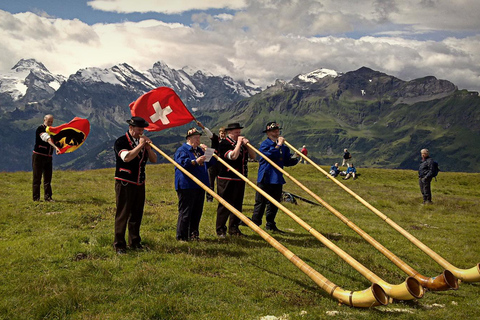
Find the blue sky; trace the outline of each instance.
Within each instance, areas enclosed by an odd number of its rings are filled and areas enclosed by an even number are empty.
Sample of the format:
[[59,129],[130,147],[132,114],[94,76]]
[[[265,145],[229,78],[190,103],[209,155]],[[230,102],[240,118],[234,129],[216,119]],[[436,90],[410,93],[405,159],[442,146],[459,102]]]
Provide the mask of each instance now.
[[67,76],[82,68],[91,67],[107,68],[125,62],[142,71],[151,68],[156,61],[163,61],[173,68],[177,69],[188,66],[217,74],[226,74],[238,79],[249,79],[264,87],[279,79],[289,80],[298,74],[312,71],[319,68],[327,68],[342,72],[352,71],[364,66],[407,80],[432,75],[440,79],[446,79],[465,89],[480,91],[480,21],[476,13],[479,5],[477,0],[446,1],[442,0],[187,0],[180,1],[164,0],[36,0],[0,0],[0,34],[3,44],[0,50],[0,72],[10,69],[20,58],[34,58],[42,63],[52,72]]

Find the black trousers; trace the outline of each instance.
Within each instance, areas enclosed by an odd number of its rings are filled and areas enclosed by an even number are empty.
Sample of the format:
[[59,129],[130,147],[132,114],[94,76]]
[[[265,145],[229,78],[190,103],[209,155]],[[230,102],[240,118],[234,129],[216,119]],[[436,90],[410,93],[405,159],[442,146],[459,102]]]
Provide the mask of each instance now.
[[[243,181],[220,179],[218,179],[217,190],[218,190],[218,194],[239,211],[242,212],[243,206],[243,202],[245,187],[245,182]],[[239,231],[238,227],[241,220],[237,216],[230,212],[226,207],[219,203],[217,209],[216,229],[217,235],[226,234],[227,229],[226,224],[229,218],[228,232],[231,234],[237,233]]]
[[205,194],[204,190],[200,188],[196,189],[181,189],[177,190],[177,195],[179,200],[178,207],[179,214],[177,224],[176,239],[186,241],[193,237],[199,237],[199,226],[203,210]]
[[431,202],[432,198],[431,189],[431,182],[432,178],[430,177],[428,178],[424,178],[426,179],[419,178],[419,184],[421,192],[423,196],[423,200],[424,202],[429,201]]
[[[262,225],[262,219],[266,208],[266,228],[272,228],[276,226],[275,219],[278,211],[278,207],[273,204],[266,198],[257,191],[255,197],[255,202],[254,209],[252,217],[252,221],[258,225]],[[257,183],[257,186],[264,191],[273,198],[279,202],[280,202],[282,195],[282,184],[271,184]]]
[[141,243],[140,231],[140,227],[143,215],[145,199],[145,184],[141,185],[137,185],[125,182],[119,180],[115,180],[116,203],[115,230],[114,248],[126,249],[125,233],[128,225],[128,244],[133,247]]
[[[216,179],[221,168],[221,164],[220,163],[216,163],[208,169],[209,178],[210,188],[213,192],[215,190],[214,188]],[[207,193],[206,196],[207,199],[213,200],[213,196]],[[218,192],[218,188],[217,186],[217,190]]]
[[43,174],[44,198],[46,200],[52,199],[52,190],[51,183],[53,171],[52,166],[52,157],[42,155],[34,153],[32,156],[33,182],[32,181],[33,201],[40,201],[40,187]]

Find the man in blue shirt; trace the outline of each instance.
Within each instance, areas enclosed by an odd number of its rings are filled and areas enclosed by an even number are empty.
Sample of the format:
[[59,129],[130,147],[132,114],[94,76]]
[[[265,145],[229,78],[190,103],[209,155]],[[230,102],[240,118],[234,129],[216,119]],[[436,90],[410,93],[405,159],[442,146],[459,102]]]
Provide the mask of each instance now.
[[[297,165],[299,158],[292,158],[289,148],[284,145],[284,139],[280,134],[280,126],[275,122],[268,122],[264,131],[267,135],[267,139],[262,142],[259,149],[264,156],[267,157],[280,167]],[[282,188],[285,181],[281,172],[276,169],[266,160],[262,157],[259,162],[259,167],[257,181],[257,186],[276,200],[280,202],[282,195]],[[257,191],[255,199],[254,211],[252,217],[252,221],[258,225],[262,225],[262,220],[266,207],[266,229],[275,232],[284,233],[276,227],[275,219],[278,208]]]
[[348,180],[352,176],[354,181],[356,178],[357,173],[353,163],[349,163],[348,166],[347,171],[346,169],[346,174],[345,178],[342,179],[344,180]]
[[331,172],[329,172],[331,176],[336,177],[339,175],[340,171],[338,167],[338,163],[335,163],[335,164],[331,166],[330,171]]
[[[178,208],[179,213],[177,224],[176,239],[180,241],[199,240],[199,225],[203,211],[205,192],[201,187],[180,170],[175,167],[175,187],[179,201]],[[200,138],[201,134],[195,128],[191,128],[186,135],[186,141],[182,146],[178,148],[175,154],[174,159],[178,164],[193,175],[208,187],[209,185],[209,178],[207,168],[214,164],[216,160],[213,158],[208,162],[206,162],[204,152],[200,146]]]

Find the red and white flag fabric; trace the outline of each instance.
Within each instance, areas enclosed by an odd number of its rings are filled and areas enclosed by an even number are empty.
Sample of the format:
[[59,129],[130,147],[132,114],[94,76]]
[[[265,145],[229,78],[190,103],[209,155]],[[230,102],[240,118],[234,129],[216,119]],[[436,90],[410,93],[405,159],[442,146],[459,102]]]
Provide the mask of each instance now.
[[136,101],[131,103],[130,106],[132,116],[136,116],[141,117],[147,121],[150,125],[144,129],[150,131],[160,131],[169,128],[183,125],[188,123],[195,119],[172,88],[164,87],[159,87],[139,97]]
[[54,127],[50,126],[46,128],[46,132],[49,133],[54,143],[60,150],[60,154],[73,152],[77,149],[83,144],[87,137],[90,131],[90,124],[88,120],[83,118],[76,117],[68,123],[58,126]]

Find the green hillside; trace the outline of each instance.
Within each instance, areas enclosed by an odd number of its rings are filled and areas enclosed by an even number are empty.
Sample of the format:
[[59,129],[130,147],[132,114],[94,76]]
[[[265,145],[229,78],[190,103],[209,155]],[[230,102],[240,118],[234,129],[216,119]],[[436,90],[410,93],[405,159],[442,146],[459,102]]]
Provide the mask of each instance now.
[[217,117],[210,115],[216,128],[228,122],[237,121],[245,126],[244,134],[252,141],[259,144],[265,137],[262,131],[266,122],[277,121],[283,126],[282,135],[292,144],[299,147],[306,144],[310,155],[320,163],[330,165],[341,160],[344,147],[352,153],[355,164],[362,167],[416,169],[420,161],[419,151],[424,148],[430,149],[431,154],[440,164],[442,171],[480,172],[480,129],[480,97],[468,91],[459,91],[442,98],[405,104],[385,93],[382,97],[365,98],[355,97],[351,91],[343,91],[339,98],[332,92],[318,91],[303,91],[290,89],[271,90],[238,103]]
[[[0,284],[0,319],[322,319],[331,317],[345,319],[471,319],[477,317],[480,306],[480,283],[461,283],[458,291],[427,292],[423,298],[415,301],[397,301],[389,305],[370,309],[358,309],[341,305],[258,235],[246,227],[242,229],[248,237],[217,239],[214,228],[216,203],[206,203],[200,227],[201,242],[176,242],[175,237],[177,210],[177,198],[173,186],[174,170],[171,164],[147,165],[147,197],[142,232],[144,243],[149,248],[144,251],[129,251],[123,256],[116,255],[112,247],[115,204],[113,169],[81,171],[55,171],[53,179],[54,203],[31,202],[31,172],[4,173],[0,183]],[[478,235],[478,208],[480,204],[480,174],[442,172],[432,184],[434,205],[422,207],[416,172],[409,170],[373,169],[359,168],[360,177],[356,180],[341,181],[454,265],[467,270],[480,262],[480,241]],[[310,165],[297,165],[286,170],[424,276],[435,277],[443,271],[441,267]],[[388,283],[401,284],[407,276],[323,207],[301,202],[283,204]],[[365,290],[371,285],[366,279],[283,213],[279,212],[277,219],[278,226],[288,232],[283,235],[271,235],[328,279],[346,290]],[[254,191],[247,187],[243,212],[250,217],[253,209]],[[310,199],[301,189],[288,180],[284,190]],[[256,179],[257,163],[250,163],[250,179]]]

